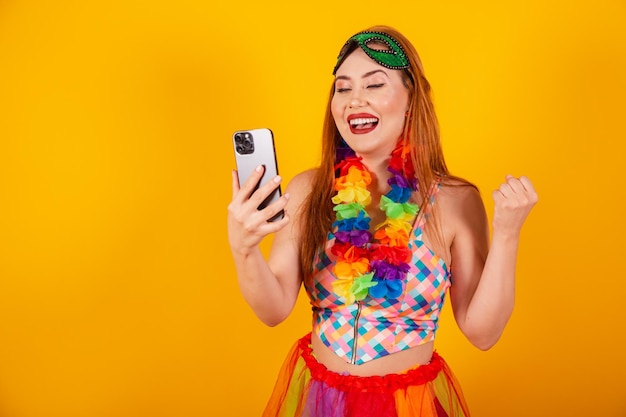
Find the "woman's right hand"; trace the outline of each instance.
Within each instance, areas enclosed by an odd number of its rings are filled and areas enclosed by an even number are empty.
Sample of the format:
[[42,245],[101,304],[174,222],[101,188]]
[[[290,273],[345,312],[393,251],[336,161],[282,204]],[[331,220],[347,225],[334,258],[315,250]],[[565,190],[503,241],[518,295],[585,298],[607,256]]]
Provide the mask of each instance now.
[[287,193],[275,202],[258,211],[259,205],[281,184],[281,177],[277,176],[272,180],[261,186],[255,192],[254,189],[262,177],[264,170],[264,166],[258,166],[247,181],[240,187],[237,171],[233,170],[232,177],[232,199],[228,207],[228,231],[229,243],[233,252],[246,255],[261,242],[264,237],[271,233],[275,233],[285,227],[290,220],[286,210],[282,219],[271,222],[267,221],[284,209],[289,198]]

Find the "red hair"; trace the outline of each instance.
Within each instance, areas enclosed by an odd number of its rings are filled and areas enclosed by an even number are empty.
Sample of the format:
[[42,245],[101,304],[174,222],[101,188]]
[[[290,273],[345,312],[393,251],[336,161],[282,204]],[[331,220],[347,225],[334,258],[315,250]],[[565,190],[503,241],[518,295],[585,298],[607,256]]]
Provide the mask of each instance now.
[[[411,66],[403,71],[403,81],[409,92],[409,107],[402,140],[409,142],[416,175],[419,186],[420,201],[428,201],[428,195],[435,181],[441,179],[455,178],[465,184],[470,183],[459,178],[450,176],[444,157],[440,140],[439,124],[435,113],[430,85],[425,76],[422,63],[416,50],[409,40],[396,29],[386,26],[373,26],[366,30],[371,31],[382,32],[396,39],[405,51]],[[300,265],[306,280],[312,271],[312,263],[316,254],[325,244],[334,219],[333,205],[331,199],[334,194],[333,186],[336,149],[341,139],[331,112],[331,101],[335,91],[332,84],[324,119],[322,138],[322,152],[320,165],[313,178],[311,191],[302,207],[301,218],[302,245],[300,253]],[[435,230],[439,238],[440,229],[435,224]]]

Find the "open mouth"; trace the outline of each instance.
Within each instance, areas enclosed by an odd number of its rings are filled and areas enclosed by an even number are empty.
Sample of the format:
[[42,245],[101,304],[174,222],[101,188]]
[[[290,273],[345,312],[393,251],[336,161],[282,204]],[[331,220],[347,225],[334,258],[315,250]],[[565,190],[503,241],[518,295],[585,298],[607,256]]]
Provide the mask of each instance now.
[[370,117],[371,118],[356,118],[349,120],[349,124],[351,132],[355,134],[360,134],[367,133],[375,129],[378,123],[378,119]]

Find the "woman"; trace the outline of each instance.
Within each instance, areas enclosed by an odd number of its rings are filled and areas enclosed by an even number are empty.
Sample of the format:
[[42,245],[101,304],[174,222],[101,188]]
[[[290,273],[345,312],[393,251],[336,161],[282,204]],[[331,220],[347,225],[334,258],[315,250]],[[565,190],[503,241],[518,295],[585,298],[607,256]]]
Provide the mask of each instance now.
[[[438,317],[447,293],[457,324],[469,341],[480,349],[489,349],[499,339],[513,309],[515,264],[521,226],[538,198],[529,179],[509,177],[493,194],[495,205],[491,243],[486,213],[478,190],[465,180],[449,175],[441,149],[438,126],[427,81],[416,50],[402,34],[390,27],[376,26],[350,37],[339,54],[326,113],[321,166],[294,176],[281,200],[259,211],[258,205],[280,184],[280,177],[252,192],[262,173],[262,167],[241,187],[233,173],[233,198],[229,206],[228,221],[229,239],[236,265],[241,292],[258,317],[269,326],[277,325],[290,314],[303,283],[313,306],[313,331],[295,344],[285,361],[264,416],[469,416],[469,412],[456,378],[434,348]],[[271,252],[266,262],[259,249],[262,238],[275,232]],[[267,222],[282,209],[286,213],[281,221]]]

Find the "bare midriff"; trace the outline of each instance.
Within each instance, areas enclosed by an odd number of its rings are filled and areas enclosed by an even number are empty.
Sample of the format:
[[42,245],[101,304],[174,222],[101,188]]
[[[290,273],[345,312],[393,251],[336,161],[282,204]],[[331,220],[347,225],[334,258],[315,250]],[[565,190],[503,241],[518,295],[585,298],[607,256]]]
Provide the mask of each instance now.
[[321,341],[314,331],[311,339],[313,352],[318,362],[324,365],[327,369],[338,373],[347,372],[351,375],[362,376],[366,376],[383,375],[403,372],[418,365],[427,364],[431,359],[434,347],[433,341],[395,353],[375,359],[360,365],[351,364],[339,357]]

